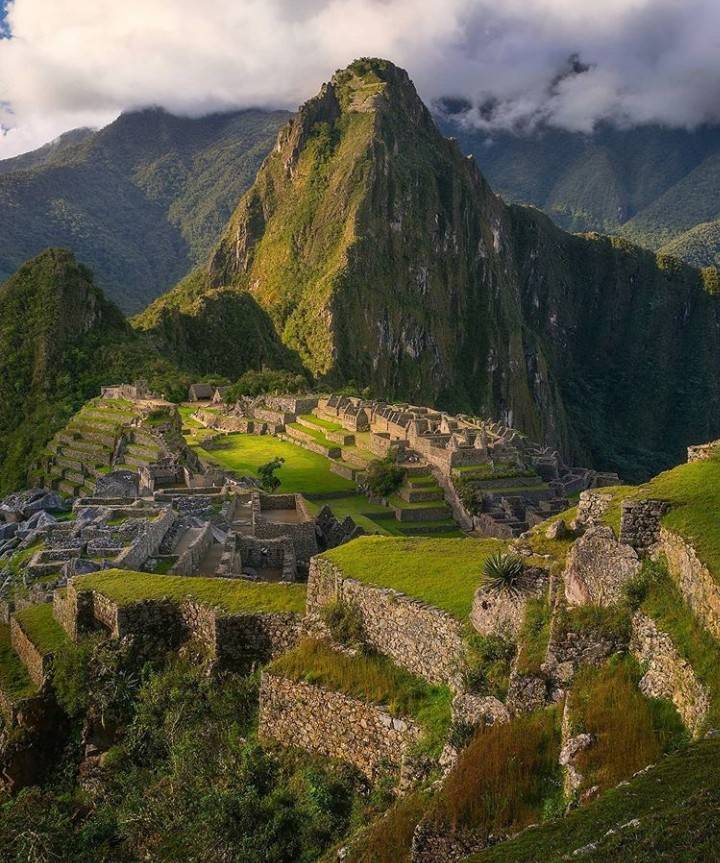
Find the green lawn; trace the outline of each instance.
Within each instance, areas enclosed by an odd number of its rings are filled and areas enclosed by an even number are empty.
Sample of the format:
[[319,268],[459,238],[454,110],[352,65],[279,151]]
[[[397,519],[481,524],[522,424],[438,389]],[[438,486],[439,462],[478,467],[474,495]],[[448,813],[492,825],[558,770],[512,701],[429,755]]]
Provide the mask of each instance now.
[[0,689],[10,700],[14,702],[34,694],[36,689],[29,676],[25,667],[11,646],[10,627],[5,624],[0,624]]
[[420,538],[362,537],[352,542],[326,552],[323,556],[335,563],[349,577],[375,586],[392,588],[442,609],[460,619],[466,618],[470,612],[475,591],[481,582],[483,561],[491,554],[505,549],[506,541],[493,539],[478,540],[469,538]]
[[260,435],[230,434],[207,450],[201,446],[197,449],[203,457],[226,469],[242,474],[255,476],[258,467],[278,457],[285,458],[285,463],[276,473],[281,482],[279,492],[301,492],[309,495],[345,492],[350,494],[356,489],[352,482],[331,472],[329,460],[319,454],[306,450],[301,447],[271,436]]
[[220,608],[230,613],[246,612],[255,613],[288,612],[303,613],[305,608],[306,585],[254,582],[236,579],[205,578],[150,574],[121,570],[107,570],[76,577],[72,582],[78,590],[95,590],[121,605],[143,600],[167,598],[178,601],[190,598],[207,605]]
[[31,606],[16,613],[15,617],[22,628],[39,652],[44,655],[53,653],[69,640],[65,631],[55,619],[53,615],[53,608],[51,602],[38,605]]
[[305,639],[270,665],[268,671],[280,676],[317,685],[371,703],[384,706],[394,715],[412,717],[425,729],[425,745],[436,752],[441,749],[449,730],[451,715],[450,705],[451,697],[448,687],[431,685],[397,666],[382,655],[361,653],[351,656],[333,649],[325,642]]

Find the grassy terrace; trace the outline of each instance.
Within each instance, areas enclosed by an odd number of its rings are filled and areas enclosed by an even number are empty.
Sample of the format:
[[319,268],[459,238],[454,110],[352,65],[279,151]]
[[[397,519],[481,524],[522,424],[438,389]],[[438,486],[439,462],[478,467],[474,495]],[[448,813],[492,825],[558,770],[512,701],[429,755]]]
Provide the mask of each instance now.
[[698,679],[706,688],[710,700],[709,723],[712,727],[720,726],[720,643],[703,627],[690,610],[680,592],[664,566],[645,562],[643,572],[647,580],[647,592],[640,609],[655,621],[659,629],[668,633],[680,655],[690,663]]
[[425,747],[440,751],[449,730],[451,715],[450,707],[451,695],[446,687],[431,685],[395,665],[384,656],[363,654],[349,656],[333,649],[325,643],[311,639],[305,639],[270,665],[268,671],[280,676],[317,685],[370,703],[385,706],[392,715],[411,717],[425,730]]
[[314,442],[329,449],[338,448],[339,444],[326,438],[322,429],[313,429],[298,423],[291,423],[285,428],[295,430],[311,437]]
[[302,613],[305,608],[306,589],[304,585],[252,582],[241,580],[148,574],[123,570],[108,570],[76,577],[72,582],[77,589],[96,591],[121,605],[130,604],[137,601],[167,598],[178,602],[190,598],[207,605],[220,608],[229,613],[249,612],[254,613],[289,612]]
[[[340,498],[334,498],[327,502],[336,517],[341,520],[350,515],[356,523],[371,533],[401,535],[399,524],[391,510],[379,504],[370,503],[365,496],[355,494]],[[308,507],[313,514],[317,514],[323,506],[324,501],[307,501]]]
[[342,493],[351,494],[355,489],[353,482],[330,472],[330,461],[323,456],[272,436],[239,434],[229,434],[205,450],[201,444],[197,449],[202,457],[226,469],[237,473],[255,476],[258,468],[275,458],[282,457],[286,463],[278,470],[277,475],[281,482],[279,492],[301,492],[308,495]]
[[465,619],[470,612],[475,591],[481,582],[483,562],[489,555],[505,548],[506,541],[492,539],[480,540],[465,538],[418,538],[362,537],[352,542],[326,552],[323,556],[337,565],[346,576],[374,586],[392,588],[446,611],[459,619]]
[[36,689],[29,677],[24,665],[11,647],[10,632],[10,626],[0,623],[0,689],[7,698],[14,702],[34,694]]
[[15,617],[30,640],[42,655],[55,653],[68,639],[67,634],[54,617],[52,604],[47,603],[31,606],[16,613]]
[[305,420],[321,428],[329,431],[344,432],[343,426],[336,422],[321,418],[311,414],[301,415],[301,419]]
[[682,465],[660,474],[645,484],[638,486],[623,486],[600,490],[613,494],[614,504],[606,514],[605,521],[619,531],[621,501],[630,498],[657,498],[670,501],[673,506],[663,519],[665,526],[681,535],[693,545],[699,557],[720,581],[720,496],[720,456],[716,456],[710,460]]

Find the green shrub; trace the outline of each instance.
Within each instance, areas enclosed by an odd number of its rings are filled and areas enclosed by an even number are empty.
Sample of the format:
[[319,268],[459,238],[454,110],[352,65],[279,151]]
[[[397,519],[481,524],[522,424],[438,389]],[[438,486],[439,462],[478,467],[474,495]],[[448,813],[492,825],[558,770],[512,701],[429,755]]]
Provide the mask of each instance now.
[[95,645],[95,641],[85,641],[80,643],[68,642],[59,649],[55,655],[53,666],[53,686],[58,702],[65,712],[72,718],[82,715],[88,707],[90,692],[90,658]]
[[474,631],[468,631],[465,637],[465,658],[466,666],[464,674],[466,687],[475,694],[492,695],[502,700],[507,693],[512,660],[515,654],[515,646],[510,642],[497,635],[483,636]]
[[324,606],[321,613],[322,618],[336,641],[342,644],[351,646],[360,645],[364,642],[364,631],[361,613],[355,607],[342,601],[338,600]]
[[405,470],[389,459],[375,460],[370,463],[367,470],[365,482],[368,490],[375,497],[387,498],[396,493],[402,484],[405,474]]

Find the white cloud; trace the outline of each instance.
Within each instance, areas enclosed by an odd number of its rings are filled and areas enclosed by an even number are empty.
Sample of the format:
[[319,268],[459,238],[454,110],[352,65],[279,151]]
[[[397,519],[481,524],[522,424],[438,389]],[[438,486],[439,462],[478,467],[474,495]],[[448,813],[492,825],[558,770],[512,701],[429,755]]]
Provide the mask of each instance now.
[[[720,3],[716,0],[606,0],[597,4],[574,0],[337,0],[17,0],[8,7],[12,39],[0,41],[0,126],[13,129],[0,139],[0,158],[37,146],[71,126],[103,124],[124,109],[160,104],[173,111],[195,114],[249,105],[294,108],[335,71],[358,56],[384,56],[407,68],[427,102],[447,94],[465,97],[476,106],[466,116],[466,122],[504,126],[542,121],[574,129],[589,130],[598,119],[688,125],[720,120]],[[557,80],[573,53],[590,69]],[[495,100],[492,112],[478,110],[491,96]]]

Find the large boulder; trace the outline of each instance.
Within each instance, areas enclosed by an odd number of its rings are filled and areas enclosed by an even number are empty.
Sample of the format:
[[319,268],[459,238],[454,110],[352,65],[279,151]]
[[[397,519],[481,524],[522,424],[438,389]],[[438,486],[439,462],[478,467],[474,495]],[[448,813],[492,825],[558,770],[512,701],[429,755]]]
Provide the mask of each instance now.
[[622,599],[625,585],[636,576],[640,568],[640,561],[636,552],[632,547],[618,542],[611,527],[604,525],[594,525],[573,545],[568,555],[564,575],[565,595],[569,604],[576,606],[590,604],[604,606],[612,605]]

